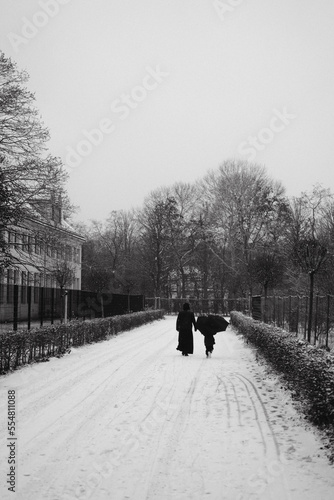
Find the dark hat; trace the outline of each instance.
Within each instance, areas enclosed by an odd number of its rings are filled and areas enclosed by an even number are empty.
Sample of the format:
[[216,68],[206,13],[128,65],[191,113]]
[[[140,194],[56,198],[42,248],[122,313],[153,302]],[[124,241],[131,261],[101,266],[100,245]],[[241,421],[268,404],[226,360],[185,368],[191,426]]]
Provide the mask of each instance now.
[[188,303],[184,303],[183,306],[183,310],[189,310],[190,309],[190,305]]

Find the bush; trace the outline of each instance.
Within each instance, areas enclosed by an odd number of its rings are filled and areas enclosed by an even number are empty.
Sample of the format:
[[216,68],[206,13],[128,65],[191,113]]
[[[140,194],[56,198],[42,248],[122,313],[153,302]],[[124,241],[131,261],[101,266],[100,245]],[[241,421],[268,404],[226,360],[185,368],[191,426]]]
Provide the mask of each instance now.
[[106,339],[111,335],[116,335],[120,332],[132,329],[155,320],[164,318],[164,310],[152,310],[98,319],[82,321],[72,321],[66,324],[54,325],[37,329],[5,332],[0,334],[0,374],[3,374],[10,370],[14,369],[21,365],[35,361],[45,361],[52,356],[61,356],[67,352],[71,346],[79,346],[88,343],[98,342]]
[[313,423],[321,427],[325,426],[333,429],[334,421],[334,357],[322,349],[309,344],[278,328],[256,321],[237,312],[231,312],[231,322],[244,336],[250,342],[255,345],[276,370],[282,372],[289,386],[300,399],[306,402],[306,414]]

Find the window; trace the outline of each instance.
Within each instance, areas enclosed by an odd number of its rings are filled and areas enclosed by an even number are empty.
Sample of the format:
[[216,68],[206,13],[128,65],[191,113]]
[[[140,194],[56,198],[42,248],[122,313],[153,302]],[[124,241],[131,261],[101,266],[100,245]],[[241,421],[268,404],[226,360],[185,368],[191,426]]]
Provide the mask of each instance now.
[[33,248],[33,238],[30,234],[28,237],[28,252],[31,253]]
[[28,252],[29,250],[28,240],[28,236],[27,234],[23,234],[22,237],[22,248],[24,252]]
[[7,283],[9,284],[13,284],[14,280],[13,273],[13,269],[8,269],[7,272]]
[[15,235],[14,234],[12,231],[8,231],[8,242],[11,248],[14,248]]
[[26,271],[22,271],[21,278],[22,282],[20,283],[24,286],[27,285],[27,273]]
[[80,263],[80,248],[76,248],[75,251],[75,262]]
[[14,284],[19,284],[19,272],[18,270],[14,270]]
[[79,263],[80,263],[80,248],[77,248],[76,251],[76,262]]
[[19,250],[21,246],[21,235],[19,233],[15,233],[14,238],[14,248],[17,250]]
[[41,253],[40,243],[37,236],[35,238],[35,253],[38,255],[42,254]]
[[65,259],[66,261],[70,261],[71,259],[71,247],[68,245],[66,245],[65,252]]
[[40,284],[39,277],[40,276],[39,273],[34,273],[34,287],[39,287]]

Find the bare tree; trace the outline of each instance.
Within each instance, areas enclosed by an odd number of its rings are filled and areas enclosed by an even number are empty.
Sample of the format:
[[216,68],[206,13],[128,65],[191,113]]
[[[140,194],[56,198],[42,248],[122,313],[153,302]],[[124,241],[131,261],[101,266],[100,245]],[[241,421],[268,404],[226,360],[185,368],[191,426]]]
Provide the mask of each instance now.
[[66,262],[62,261],[57,261],[53,266],[50,271],[51,276],[54,278],[61,289],[64,289],[72,285],[75,279],[75,271],[71,265]]
[[290,233],[291,254],[304,272],[308,273],[309,279],[309,299],[307,336],[309,343],[311,340],[311,335],[313,316],[314,286],[315,275],[320,271],[328,256],[329,235],[324,224],[324,215],[327,203],[331,196],[328,190],[324,189],[319,186],[315,186],[311,193],[304,193],[298,198],[293,198],[291,206],[292,219]]
[[88,229],[88,233],[83,249],[83,286],[96,291],[111,291],[116,292],[120,289],[126,293],[140,287],[140,280],[135,263],[137,258],[137,224],[135,214],[133,210],[127,211],[113,211],[105,222],[93,221],[92,226]]
[[[1,183],[0,222],[0,230],[4,230],[11,224],[15,224],[33,210],[30,205],[31,201],[38,199],[50,199],[51,193],[55,191],[68,201],[64,186],[66,175],[60,160],[46,153],[46,148],[45,144],[49,137],[48,131],[42,122],[34,105],[34,95],[25,88],[28,78],[27,72],[18,70],[16,65],[0,51],[0,179]],[[5,261],[7,265],[10,254]]]
[[[277,222],[282,216],[286,201],[283,187],[269,179],[264,168],[258,165],[240,161],[225,161],[218,171],[210,174],[206,182],[214,196],[212,203],[213,216],[210,230],[215,240],[217,250],[221,247],[228,250],[228,262],[224,258],[224,264],[233,274],[233,278],[243,289],[243,293],[252,291],[251,261],[254,254],[267,241],[269,232],[278,224]],[[219,251],[214,253],[220,258]]]

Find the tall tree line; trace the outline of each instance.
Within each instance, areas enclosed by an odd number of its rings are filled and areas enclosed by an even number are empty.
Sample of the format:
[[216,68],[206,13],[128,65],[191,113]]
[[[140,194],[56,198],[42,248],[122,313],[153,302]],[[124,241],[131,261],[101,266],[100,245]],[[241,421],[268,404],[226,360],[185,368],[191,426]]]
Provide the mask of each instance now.
[[255,294],[279,293],[284,294],[334,293],[333,270],[334,203],[332,193],[316,185],[311,192],[289,199],[282,184],[270,178],[264,167],[241,161],[226,161],[215,171],[211,171],[201,180],[195,183],[179,183],[158,189],[149,194],[140,208],[136,210],[113,212],[104,223],[96,222],[86,229],[86,242],[84,246],[83,277],[83,288],[136,293],[143,293],[148,296],[212,298],[225,297],[240,297]]

